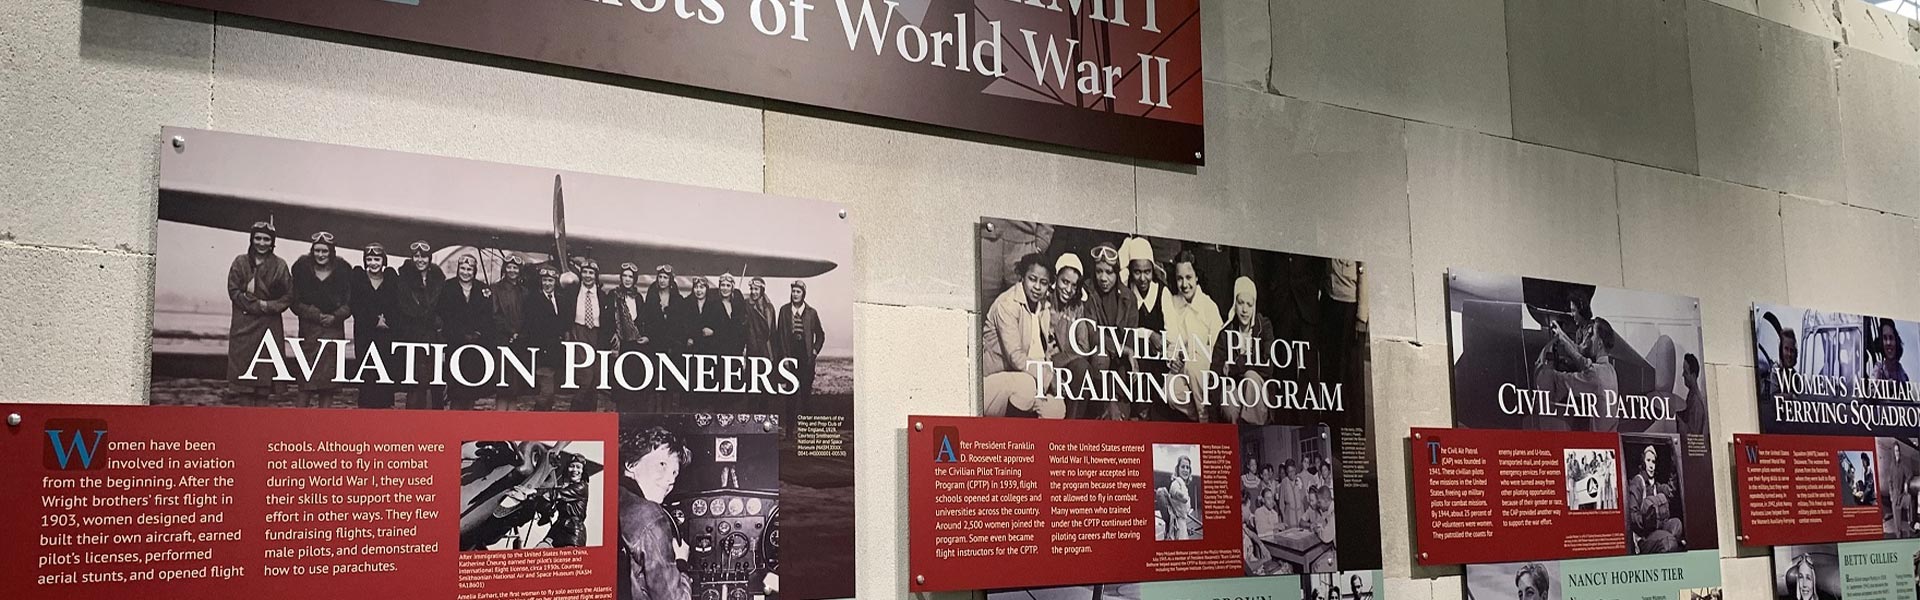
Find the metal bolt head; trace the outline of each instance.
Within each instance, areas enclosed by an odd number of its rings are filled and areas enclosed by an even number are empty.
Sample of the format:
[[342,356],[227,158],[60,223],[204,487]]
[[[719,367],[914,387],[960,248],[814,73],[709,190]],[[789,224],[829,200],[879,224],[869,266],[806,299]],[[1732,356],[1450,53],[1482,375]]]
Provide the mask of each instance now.
[[1193,154],[1195,160],[1201,160],[1203,157],[1203,153],[1198,151]]
[[1429,554],[1425,552],[1421,552],[1423,553],[1420,553],[1420,557],[1423,559],[1429,558]]
[[173,148],[178,149],[184,149],[186,142],[185,137],[176,135],[172,137],[170,141]]
[[915,431],[919,431],[923,430],[924,426],[923,422],[915,422],[914,427]]
[[838,218],[843,219],[843,220],[847,218],[848,214],[847,210],[841,208],[838,212]]
[[915,575],[915,583],[919,585],[924,585],[926,581],[924,575]]
[[989,222],[984,223],[984,229],[987,233],[991,233],[995,232],[996,228],[993,222],[989,221]]
[[12,413],[7,416],[6,421],[9,426],[19,426],[23,420],[21,415],[17,413]]

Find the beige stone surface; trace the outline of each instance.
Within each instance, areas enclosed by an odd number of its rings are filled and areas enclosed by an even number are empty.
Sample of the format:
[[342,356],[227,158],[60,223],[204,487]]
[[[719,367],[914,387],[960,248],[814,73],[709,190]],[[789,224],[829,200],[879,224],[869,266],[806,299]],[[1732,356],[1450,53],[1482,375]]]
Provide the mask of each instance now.
[[1414,336],[1412,276],[1408,269],[1409,248],[1405,134],[1401,121],[1358,111],[1212,84],[1207,91],[1209,120],[1222,126],[1210,127],[1208,144],[1215,156],[1207,166],[1190,171],[1138,166],[1139,229],[1142,233],[1364,261],[1372,330],[1376,336],[1406,338]]
[[1920,280],[1910,270],[1895,266],[1920,261],[1920,221],[1905,217],[1891,216],[1875,211],[1787,195],[1781,202],[1788,274],[1788,302],[1794,306],[1920,320]]
[[1781,230],[1780,194],[1658,169],[1621,163],[1618,168],[1621,242],[1626,287],[1691,296],[1700,300],[1706,363],[1749,365],[1753,363],[1748,309],[1755,302],[1783,302],[1787,297],[1786,256],[1776,232]]
[[1581,154],[1430,125],[1408,124],[1409,181],[1418,340],[1444,345],[1447,328],[1444,273],[1454,268],[1617,286],[1622,284],[1619,224],[1612,162]]
[[201,126],[208,124],[213,30],[209,13],[138,1],[11,0],[0,3],[0,131],[5,131],[8,149],[0,158],[0,239],[29,244],[126,252],[152,252],[155,185],[158,164],[154,152],[162,125]]
[[0,241],[0,315],[0,339],[10,340],[0,346],[0,402],[19,402],[128,404],[144,402],[147,390],[150,313],[138,308],[150,305],[152,258],[118,251],[80,250],[32,247]]
[[320,40],[284,34],[293,26],[247,19],[245,27],[219,27],[219,65],[214,77],[212,128],[226,131],[459,157],[750,191],[763,189],[762,116],[760,109],[596,82],[394,51],[397,42],[373,40],[372,47],[349,43],[365,39],[332,32]]
[[975,309],[975,226],[983,215],[1130,232],[1136,227],[1133,167],[1123,163],[906,132],[812,117],[767,113],[767,192],[845,202],[862,225],[856,231],[857,299],[872,303]]
[[1701,176],[1835,201],[1845,197],[1846,184],[1841,159],[1840,126],[1834,69],[1835,53],[1832,41],[1717,5],[1695,1],[1688,6],[1688,30]]
[[1512,132],[1509,104],[1506,35],[1502,1],[1496,0],[1461,0],[1441,3],[1422,0],[1371,0],[1363,2],[1331,2],[1323,0],[1271,0],[1272,58],[1271,89],[1281,94],[1504,136]]

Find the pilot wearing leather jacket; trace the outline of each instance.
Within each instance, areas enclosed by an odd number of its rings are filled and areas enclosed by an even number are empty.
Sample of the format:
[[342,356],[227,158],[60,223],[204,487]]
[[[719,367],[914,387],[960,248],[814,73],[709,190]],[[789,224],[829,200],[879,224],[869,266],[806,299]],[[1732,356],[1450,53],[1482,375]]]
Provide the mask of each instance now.
[[660,504],[673,489],[680,471],[691,460],[688,451],[675,435],[664,428],[655,426],[639,430],[623,430],[620,435],[621,479],[619,506],[619,600],[691,600],[692,594],[691,579],[681,569],[689,547],[677,537],[670,516]]

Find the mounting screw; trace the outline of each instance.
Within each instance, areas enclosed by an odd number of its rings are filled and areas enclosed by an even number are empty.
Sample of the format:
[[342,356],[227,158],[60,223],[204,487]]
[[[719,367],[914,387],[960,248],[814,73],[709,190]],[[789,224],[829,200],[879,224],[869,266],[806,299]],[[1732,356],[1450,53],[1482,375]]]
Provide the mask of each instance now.
[[19,426],[22,422],[22,416],[17,413],[12,413],[7,416],[6,422],[10,426]]
[[762,421],[763,431],[771,431],[773,428],[773,422]]
[[172,137],[170,141],[173,148],[180,150],[184,149],[186,142],[185,137],[176,135]]
[[924,575],[915,575],[915,583],[919,585],[925,585],[926,580]]
[[1422,439],[1422,434],[1418,433],[1413,434],[1414,439]]
[[923,430],[924,426],[923,422],[915,422],[914,427],[915,431],[919,431]]
[[1199,160],[1203,159],[1203,152],[1196,151],[1193,155],[1195,160]]
[[985,232],[990,233],[995,232],[996,228],[993,222],[989,221],[984,223],[984,228]]
[[848,214],[847,210],[841,208],[838,212],[838,218],[843,219],[843,220],[847,218]]
[[1420,554],[1420,558],[1425,559],[1429,557],[1428,553],[1424,552],[1423,552],[1421,553]]

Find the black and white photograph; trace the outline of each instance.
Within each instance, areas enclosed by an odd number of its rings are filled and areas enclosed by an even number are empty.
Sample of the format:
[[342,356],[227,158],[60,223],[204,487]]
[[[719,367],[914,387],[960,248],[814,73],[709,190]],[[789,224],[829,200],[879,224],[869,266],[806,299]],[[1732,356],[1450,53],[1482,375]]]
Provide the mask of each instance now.
[[687,415],[624,414],[620,420],[620,514],[621,597],[678,600],[697,598],[758,598],[778,596],[780,589],[781,540],[780,425],[775,416],[762,414],[703,413]]
[[1679,600],[1723,600],[1723,587],[1714,587],[1692,588],[1680,590]]
[[1883,532],[1885,538],[1920,538],[1920,441],[1913,438],[1880,437],[1876,439],[1877,474],[1874,481],[1883,519]]
[[1619,509],[1619,501],[1617,452],[1613,449],[1565,449],[1564,458],[1567,508],[1571,511],[1598,511]]
[[1152,444],[1154,479],[1155,541],[1182,541],[1203,539],[1202,498],[1200,484],[1202,476],[1200,469],[1200,446],[1193,444]]
[[1376,599],[1377,585],[1374,571],[1351,571],[1347,572],[1319,573],[1303,576],[1303,600],[1372,600]]
[[1909,374],[1920,368],[1920,357],[1905,353],[1906,342],[1920,336],[1920,322],[1780,305],[1756,304],[1753,309],[1753,327],[1756,387],[1761,433],[1920,437],[1920,390]]
[[1625,499],[1630,551],[1634,554],[1652,554],[1677,551],[1688,547],[1687,527],[1683,517],[1687,514],[1684,506],[1685,498],[1680,492],[1680,483],[1688,475],[1681,471],[1679,436],[1654,434],[1622,434],[1623,451],[1627,460],[1624,466],[1628,478]]
[[1842,451],[1837,453],[1837,459],[1839,479],[1836,486],[1840,496],[1841,505],[1847,507],[1864,507],[1876,505],[1876,478],[1873,452]]
[[1157,420],[1295,425],[1314,413],[1357,411],[1365,404],[1364,367],[1368,355],[1362,266],[1358,262],[989,217],[979,225],[982,409],[989,416]]
[[461,483],[460,550],[465,551],[520,550],[546,548],[597,547],[605,543],[605,447],[600,441],[521,441],[489,440],[464,442],[461,447]]
[[163,150],[160,169],[150,398],[153,404],[425,410],[479,410],[761,415],[787,427],[808,422],[807,455],[790,439],[788,459],[753,469],[776,479],[757,489],[789,491],[786,535],[815,551],[795,554],[787,590],[796,597],[850,597],[853,587],[854,282],[852,224],[840,204],[541,168],[188,129],[165,130],[192,142]]
[[1141,584],[1132,583],[1083,586],[1066,586],[1060,587],[989,591],[985,595],[987,600],[1142,600]]
[[[1676,552],[1718,547],[1718,535],[1686,535],[1683,525],[1717,523],[1713,473],[1710,407],[1698,300],[1690,297],[1539,278],[1455,269],[1447,273],[1453,424],[1457,428],[1614,432],[1627,438],[1670,441],[1657,444],[1651,479],[1665,484],[1646,487],[1648,503],[1628,499],[1637,531],[1633,553]],[[1623,475],[1586,477],[1569,463],[1568,508],[1575,510],[1615,510]],[[1616,465],[1636,474],[1647,468],[1644,445],[1616,458],[1627,462]],[[1651,496],[1664,496],[1665,509]]]
[[[1303,475],[1331,482],[1318,500],[1300,499],[1294,521],[1314,503],[1324,507],[1326,525],[1315,529],[1331,536],[1334,520],[1353,543],[1333,553],[1334,541],[1315,543],[1281,523],[1288,508],[1257,493],[1242,502],[1249,515],[1263,503],[1272,514],[1269,537],[1289,538],[1288,547],[1324,560],[1274,557],[1255,547],[1253,521],[1247,520],[1250,571],[1324,572],[1380,568],[1378,474],[1373,452],[1367,270],[1361,261],[1295,254],[1282,251],[1019,220],[986,217],[974,229],[978,268],[976,288],[981,413],[986,416],[1225,423],[1320,428],[1349,460],[1297,465]],[[1283,458],[1274,458],[1272,479],[1284,479]]]
[[1325,426],[1244,426],[1240,426],[1242,472],[1240,476],[1243,549],[1248,575],[1328,573],[1338,569],[1333,457],[1330,436]]
[[850,404],[852,295],[850,230],[835,204],[517,166],[208,132],[193,132],[196,144],[164,164],[159,204],[153,403],[432,409],[680,411],[790,408],[829,396]]
[[1497,564],[1475,565],[1469,570],[1466,579],[1466,600],[1559,600],[1564,597],[1565,590],[1561,589],[1560,564],[1556,561],[1541,561]]
[[1838,547],[1833,544],[1774,546],[1772,556],[1775,600],[1842,600],[1844,583],[1840,578],[1840,565]]

